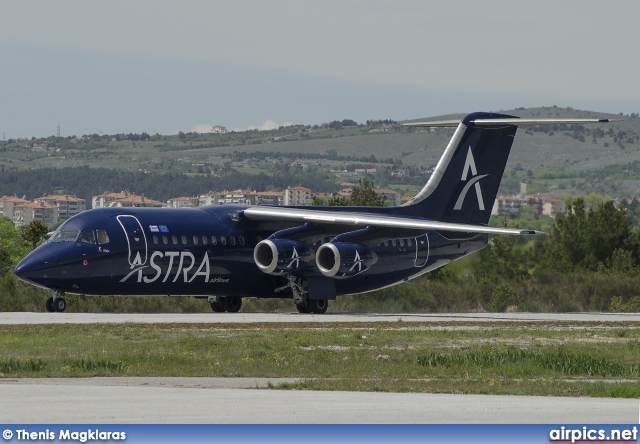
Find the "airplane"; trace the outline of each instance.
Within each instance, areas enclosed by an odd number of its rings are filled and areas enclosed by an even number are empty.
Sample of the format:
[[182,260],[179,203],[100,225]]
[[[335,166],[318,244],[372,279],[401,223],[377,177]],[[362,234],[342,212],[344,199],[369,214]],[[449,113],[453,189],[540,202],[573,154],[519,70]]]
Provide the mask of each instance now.
[[407,127],[456,127],[452,137],[426,185],[407,204],[391,207],[338,207],[217,205],[194,208],[130,208],[114,207],[88,210],[72,217],[62,224],[47,241],[27,255],[15,268],[15,274],[25,282],[54,291],[45,304],[48,312],[63,312],[67,308],[64,294],[97,295],[181,295],[207,299],[214,312],[239,312],[244,297],[271,298],[292,298],[299,313],[324,314],[330,301],[341,295],[364,293],[409,281],[485,247],[491,234],[527,235],[537,231],[487,226],[518,126],[605,123],[610,119],[526,119],[504,114],[477,112],[456,121],[407,123]]

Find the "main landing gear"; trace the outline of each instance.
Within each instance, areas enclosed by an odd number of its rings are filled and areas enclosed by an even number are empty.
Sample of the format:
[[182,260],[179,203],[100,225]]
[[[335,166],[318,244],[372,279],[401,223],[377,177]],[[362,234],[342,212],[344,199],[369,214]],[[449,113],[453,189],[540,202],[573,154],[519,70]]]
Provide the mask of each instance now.
[[310,299],[308,290],[306,287],[304,277],[289,275],[289,285],[293,293],[293,298],[299,313],[308,314],[308,313],[321,314],[327,313],[328,305],[328,299]]
[[242,298],[238,296],[214,296],[207,299],[213,311],[218,313],[227,312],[234,313],[238,312],[241,308],[242,304]]
[[322,300],[314,300],[308,299],[303,303],[296,303],[296,307],[299,313],[307,314],[310,313],[319,314],[323,314],[327,312],[328,306],[328,300],[320,299]]
[[46,301],[45,307],[48,312],[63,312],[66,310],[67,304],[65,300],[62,296],[65,293],[58,292],[54,292],[52,297],[49,297]]

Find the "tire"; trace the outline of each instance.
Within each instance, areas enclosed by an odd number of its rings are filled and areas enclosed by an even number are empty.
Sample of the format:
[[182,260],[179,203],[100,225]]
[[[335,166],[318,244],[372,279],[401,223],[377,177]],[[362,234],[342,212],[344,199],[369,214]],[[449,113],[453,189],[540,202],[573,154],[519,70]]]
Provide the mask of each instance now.
[[231,313],[235,313],[240,311],[242,304],[242,298],[238,296],[232,296],[224,298],[226,299],[225,303],[227,311]]
[[225,312],[224,300],[218,300],[220,301],[212,302],[211,301],[210,306],[214,312],[219,313]]
[[67,306],[65,299],[61,298],[57,298],[53,303],[53,308],[54,306],[56,312],[63,312],[66,310]]
[[296,304],[296,307],[299,313],[304,314],[308,314],[312,312],[310,306],[301,304]]
[[320,300],[310,300],[310,305],[311,311],[315,314],[325,314],[328,308],[328,300],[318,299]]
[[45,305],[47,312],[48,312],[52,313],[56,311],[54,306],[53,305],[53,297],[49,297],[46,301]]

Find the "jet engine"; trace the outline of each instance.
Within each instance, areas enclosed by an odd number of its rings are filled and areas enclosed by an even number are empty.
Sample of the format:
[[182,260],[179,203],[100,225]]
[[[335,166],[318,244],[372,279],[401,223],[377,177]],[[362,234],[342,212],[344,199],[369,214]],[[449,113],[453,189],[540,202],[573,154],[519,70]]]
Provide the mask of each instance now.
[[335,242],[323,244],[316,252],[316,264],[318,268],[323,275],[337,279],[344,279],[349,278],[369,269],[377,260],[377,256],[366,246],[358,243],[348,243]]
[[313,258],[310,248],[304,243],[299,241],[284,239],[269,239],[261,241],[257,244],[254,250],[254,260],[258,267],[265,273],[274,274],[293,273],[305,267]]

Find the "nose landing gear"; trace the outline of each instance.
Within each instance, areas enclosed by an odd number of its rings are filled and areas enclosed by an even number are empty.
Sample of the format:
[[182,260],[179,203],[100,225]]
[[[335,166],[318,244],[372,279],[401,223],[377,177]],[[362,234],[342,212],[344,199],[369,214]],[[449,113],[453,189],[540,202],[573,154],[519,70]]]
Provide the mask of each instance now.
[[45,307],[48,312],[63,312],[66,310],[67,304],[63,297],[64,293],[55,291],[52,297],[50,297],[46,300]]

